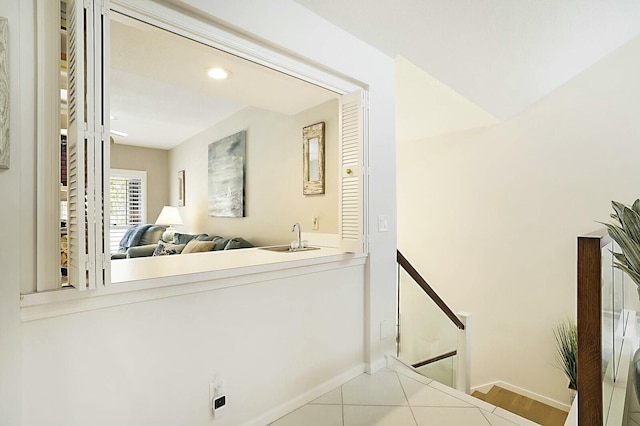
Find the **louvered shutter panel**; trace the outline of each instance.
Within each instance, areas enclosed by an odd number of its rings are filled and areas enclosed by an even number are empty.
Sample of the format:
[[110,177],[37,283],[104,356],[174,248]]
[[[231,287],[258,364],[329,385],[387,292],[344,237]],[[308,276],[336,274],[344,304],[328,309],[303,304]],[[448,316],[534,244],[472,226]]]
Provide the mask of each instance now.
[[104,211],[108,201],[108,170],[104,162],[109,160],[109,146],[104,134],[109,128],[104,116],[109,107],[103,95],[108,91],[102,70],[108,67],[108,53],[103,40],[108,40],[107,11],[108,4],[103,1],[85,0],[68,0],[67,5],[68,29],[68,115],[69,119],[67,152],[68,158],[68,187],[69,283],[80,290],[95,289],[109,283],[108,256],[109,249],[104,237],[108,235],[108,228],[104,226],[109,213]]
[[68,168],[67,172],[68,186],[68,248],[69,252],[68,265],[69,283],[80,290],[86,290],[87,263],[86,192],[86,168],[85,112],[86,108],[85,91],[85,10],[82,0],[67,0],[68,38],[68,137],[67,144]]
[[88,199],[89,253],[89,280],[88,285],[91,289],[108,285],[110,281],[110,261],[108,216],[109,196],[109,114],[108,95],[109,91],[107,71],[109,67],[109,0],[94,0],[88,2],[87,21],[91,20],[92,24],[87,26],[87,40],[91,40],[92,48],[87,50],[87,94],[88,115],[87,123],[90,130],[87,160],[89,164],[88,171]]
[[363,242],[363,127],[364,120],[363,101],[363,91],[358,91],[343,96],[341,100],[339,121],[340,127],[339,139],[340,143],[339,149],[340,159],[339,210],[339,227],[340,249],[346,252],[360,253],[364,251]]
[[110,0],[103,0],[103,6],[100,21],[101,60],[99,60],[102,89],[100,101],[100,126],[102,130],[100,139],[101,155],[100,163],[101,177],[100,187],[101,215],[101,231],[99,235],[103,238],[100,242],[103,255],[103,285],[108,286],[111,282],[110,223],[109,213],[110,195],[110,143],[110,54]]

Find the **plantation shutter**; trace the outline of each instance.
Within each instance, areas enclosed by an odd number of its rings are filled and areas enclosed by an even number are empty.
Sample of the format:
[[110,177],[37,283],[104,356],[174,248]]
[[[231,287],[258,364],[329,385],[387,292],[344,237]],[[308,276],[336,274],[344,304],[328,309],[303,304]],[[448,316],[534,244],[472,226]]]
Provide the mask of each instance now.
[[119,247],[119,243],[129,227],[140,224],[146,223],[146,172],[142,171],[120,170],[111,170],[110,185],[110,249],[111,253],[116,253]]
[[67,143],[68,169],[67,173],[68,185],[68,269],[69,283],[80,290],[86,289],[86,276],[88,271],[86,229],[87,214],[86,205],[86,178],[85,174],[86,166],[85,112],[86,108],[85,83],[85,10],[82,0],[67,0],[68,44],[68,137]]
[[339,201],[339,227],[340,249],[346,252],[360,253],[364,251],[363,227],[363,193],[364,189],[363,168],[364,109],[363,92],[358,91],[341,97],[339,124],[340,128],[339,137],[340,168]]
[[108,51],[104,52],[103,37],[106,8],[104,3],[91,0],[68,0],[67,5],[68,33],[68,139],[67,144],[68,166],[68,195],[69,283],[80,290],[95,289],[109,283],[107,248],[104,241],[105,203],[105,176],[104,160],[109,158],[108,151],[109,145],[104,143],[108,122],[103,119],[108,108],[102,97],[105,89],[102,71]]

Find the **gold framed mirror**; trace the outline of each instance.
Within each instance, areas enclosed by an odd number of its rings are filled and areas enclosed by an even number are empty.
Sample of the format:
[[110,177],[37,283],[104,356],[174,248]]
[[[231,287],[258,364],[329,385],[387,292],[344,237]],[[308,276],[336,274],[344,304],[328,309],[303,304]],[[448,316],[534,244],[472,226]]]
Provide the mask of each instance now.
[[325,176],[324,172],[325,166],[325,152],[324,148],[325,122],[320,122],[303,128],[303,194],[308,195],[325,194]]

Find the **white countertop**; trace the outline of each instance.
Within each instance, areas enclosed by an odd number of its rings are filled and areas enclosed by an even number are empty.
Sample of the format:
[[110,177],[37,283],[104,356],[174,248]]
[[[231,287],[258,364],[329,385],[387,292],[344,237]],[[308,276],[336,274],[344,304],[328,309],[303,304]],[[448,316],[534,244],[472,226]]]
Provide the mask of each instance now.
[[245,269],[243,273],[257,273],[270,271],[275,268],[280,269],[287,266],[294,267],[303,266],[321,261],[334,261],[344,257],[355,256],[332,248],[294,252],[278,252],[266,250],[259,248],[250,248],[224,251],[217,251],[198,253],[191,253],[183,255],[162,256],[115,260],[111,262],[111,284],[176,276],[186,276],[192,279],[193,274],[207,274],[213,279],[225,276],[238,274],[238,269]]
[[21,295],[21,321],[28,321],[150,300],[261,282],[326,270],[365,265],[367,255],[342,252],[334,248],[322,247],[316,250],[293,252],[278,252],[255,248],[154,257],[115,260],[111,262],[111,284],[99,289],[80,291],[71,287],[58,290]]

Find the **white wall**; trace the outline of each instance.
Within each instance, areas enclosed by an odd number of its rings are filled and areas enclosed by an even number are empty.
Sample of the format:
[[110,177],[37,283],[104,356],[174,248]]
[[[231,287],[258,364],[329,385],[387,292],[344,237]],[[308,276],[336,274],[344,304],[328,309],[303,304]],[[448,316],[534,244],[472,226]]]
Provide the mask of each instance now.
[[34,190],[35,172],[35,84],[34,55],[19,55],[23,52],[32,52],[35,41],[35,16],[32,2],[10,0],[0,2],[0,16],[8,17],[9,33],[10,149],[10,170],[0,170],[0,197],[5,208],[0,209],[0,221],[4,238],[13,243],[0,246],[0,269],[2,273],[0,280],[0,425],[20,425],[21,384],[19,295],[21,282],[25,282],[28,288],[35,284],[35,261],[33,263],[35,234],[35,194]]
[[635,39],[516,117],[502,124],[412,143],[400,142],[398,148],[399,247],[454,311],[463,310],[473,313],[473,334],[471,338],[472,387],[500,380],[563,402],[568,402],[567,381],[555,364],[552,328],[558,320],[575,315],[576,285],[576,236],[602,227],[595,220],[608,221],[611,199],[629,203],[639,196],[640,121],[637,116],[640,106],[640,39]]
[[217,372],[222,376],[229,404],[223,417],[215,420],[215,425],[240,425],[260,417],[270,410],[363,363],[364,351],[362,341],[363,319],[364,266],[359,266],[293,277],[149,302],[138,303],[24,324],[24,363],[27,367],[23,373],[24,395],[23,424],[57,426],[80,425],[104,426],[183,425],[212,425],[208,409],[209,384]]
[[[312,216],[319,215],[321,228],[316,232],[338,234],[338,164],[338,101],[334,99],[293,116],[289,116],[249,106],[177,146],[170,151],[170,176],[177,177],[178,170],[185,170],[186,191],[186,206],[180,209],[185,225],[177,229],[193,233],[202,232],[230,238],[240,236],[257,246],[286,244],[295,239],[291,231],[293,223],[299,222],[305,232],[312,232]],[[212,217],[208,216],[208,169],[207,156],[209,144],[246,129],[245,218],[228,218]],[[302,127],[325,121],[326,172],[325,195],[304,196],[302,192]],[[172,179],[172,204],[177,205],[177,179]]]
[[[394,352],[394,339],[392,334],[380,340],[380,323],[395,324],[395,301],[396,199],[396,180],[395,176],[396,160],[394,110],[394,65],[393,60],[290,0],[277,0],[258,2],[250,0],[221,0],[213,2],[205,0],[172,0],[173,3],[185,4],[199,9],[231,27],[254,35],[267,44],[282,47],[288,51],[361,82],[369,89],[369,163],[371,170],[368,192],[368,211],[370,240],[365,309],[368,327],[366,338],[370,351],[367,355],[368,363],[380,365],[384,354]],[[377,232],[378,215],[388,215],[390,232]]]
[[[193,296],[186,296],[19,324],[19,283],[33,284],[35,265],[35,177],[34,41],[33,13],[31,2],[8,1],[0,9],[12,18],[12,125],[13,168],[0,174],[1,187],[7,204],[20,207],[0,213],[12,247],[0,256],[3,278],[0,288],[1,418],[3,424],[16,425],[22,413],[24,425],[61,423],[67,426],[93,424],[201,424],[207,421],[205,391],[214,369],[222,369],[228,381],[228,392],[246,399],[230,400],[230,404],[245,404],[228,409],[229,419],[218,424],[234,424],[257,415],[364,361],[371,366],[380,366],[385,353],[393,352],[393,335],[380,341],[378,324],[383,320],[393,325],[395,292],[395,170],[393,61],[291,1],[285,0],[259,2],[235,1],[189,1],[191,5],[275,45],[365,83],[370,88],[370,162],[373,169],[370,181],[370,215],[388,214],[392,232],[371,234],[371,252],[364,274],[361,269],[331,273],[319,273],[300,279],[279,281]],[[253,359],[268,350],[266,364],[251,364]],[[212,328],[223,322],[224,326],[211,341]],[[297,355],[311,355],[310,362],[303,362]],[[17,25],[18,12],[24,23]],[[23,365],[16,360],[20,352]]]

